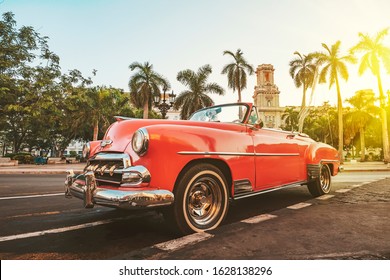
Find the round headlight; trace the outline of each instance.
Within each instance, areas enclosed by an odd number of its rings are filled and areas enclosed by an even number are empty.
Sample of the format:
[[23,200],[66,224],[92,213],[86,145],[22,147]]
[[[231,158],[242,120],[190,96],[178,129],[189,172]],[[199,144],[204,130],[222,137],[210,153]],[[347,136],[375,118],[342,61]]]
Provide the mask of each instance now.
[[88,159],[90,154],[90,144],[88,141],[86,144],[85,143],[83,147],[82,154],[83,158]]
[[134,134],[132,138],[132,147],[135,152],[140,156],[145,154],[148,148],[149,142],[149,136],[147,130],[143,128],[139,129],[134,133]]

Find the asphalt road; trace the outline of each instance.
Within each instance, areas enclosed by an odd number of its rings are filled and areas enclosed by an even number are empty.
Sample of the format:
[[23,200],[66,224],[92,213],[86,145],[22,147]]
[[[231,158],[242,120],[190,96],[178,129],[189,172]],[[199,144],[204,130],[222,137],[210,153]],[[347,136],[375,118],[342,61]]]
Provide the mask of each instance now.
[[[83,209],[81,200],[75,199],[66,199],[63,194],[64,175],[25,174],[13,175],[0,174],[0,259],[108,259],[177,238],[178,236],[171,232],[158,212],[129,212],[101,207],[96,207],[92,209]],[[275,211],[297,203],[304,202],[312,198],[305,186],[301,186],[261,195],[256,197],[240,200],[231,205],[227,218],[222,227],[232,225],[239,221],[263,214]],[[333,178],[333,192],[358,183],[374,181],[384,178],[390,178],[390,172],[352,172],[340,174]]]

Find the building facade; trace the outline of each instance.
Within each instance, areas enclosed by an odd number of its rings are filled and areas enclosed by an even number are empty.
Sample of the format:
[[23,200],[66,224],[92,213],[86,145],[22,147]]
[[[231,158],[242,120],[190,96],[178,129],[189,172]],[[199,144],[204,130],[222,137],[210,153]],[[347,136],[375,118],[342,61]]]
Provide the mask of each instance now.
[[281,116],[285,109],[279,106],[279,100],[280,92],[274,81],[274,72],[275,70],[271,64],[262,64],[257,67],[256,72],[257,82],[254,91],[253,99],[258,111],[260,119],[263,121],[264,127],[271,128],[280,128],[282,124],[282,120]]

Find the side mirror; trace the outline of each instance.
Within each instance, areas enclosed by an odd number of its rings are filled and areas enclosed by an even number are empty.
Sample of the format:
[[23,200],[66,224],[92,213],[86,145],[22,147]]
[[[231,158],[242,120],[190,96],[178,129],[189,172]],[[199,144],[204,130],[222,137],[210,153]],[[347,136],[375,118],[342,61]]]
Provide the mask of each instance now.
[[253,126],[254,128],[259,129],[263,128],[263,122],[262,121],[255,123]]
[[263,128],[264,124],[262,120],[259,120],[255,125],[255,127],[259,129]]

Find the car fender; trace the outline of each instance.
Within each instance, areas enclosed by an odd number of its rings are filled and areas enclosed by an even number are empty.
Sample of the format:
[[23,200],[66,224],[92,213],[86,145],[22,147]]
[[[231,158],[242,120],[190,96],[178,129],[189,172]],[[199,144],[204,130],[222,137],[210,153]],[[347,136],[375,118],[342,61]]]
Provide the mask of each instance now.
[[154,125],[143,127],[148,131],[149,137],[149,144],[148,151],[142,156],[137,155],[131,148],[131,144],[127,147],[127,151],[131,156],[133,160],[133,165],[141,165],[146,167],[151,173],[151,186],[169,190],[173,190],[175,183],[183,169],[193,162],[202,161],[220,161],[227,165],[231,173],[224,176],[231,176],[231,178],[225,178],[231,182],[236,180],[245,179],[249,180],[254,186],[254,158],[248,155],[253,152],[253,143],[252,139],[245,129],[241,129],[242,132],[204,127],[177,125]]
[[327,144],[319,142],[315,142],[310,144],[306,151],[305,155],[308,168],[311,166],[317,166],[322,164],[326,164],[330,167],[332,176],[337,175],[339,169],[340,163],[340,159],[337,150],[331,146]]

